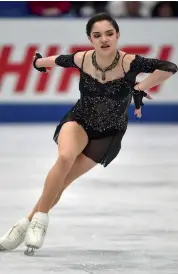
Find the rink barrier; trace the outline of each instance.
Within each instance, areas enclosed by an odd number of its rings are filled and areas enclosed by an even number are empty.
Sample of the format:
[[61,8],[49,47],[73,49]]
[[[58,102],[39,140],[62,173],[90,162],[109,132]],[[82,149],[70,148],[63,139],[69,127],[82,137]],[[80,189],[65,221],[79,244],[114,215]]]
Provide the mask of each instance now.
[[[0,104],[0,123],[54,123],[52,122],[58,123],[66,113],[74,105],[70,104],[14,104],[5,104]],[[178,123],[178,104],[148,104],[143,107],[143,116],[141,120],[135,117],[133,113],[134,111],[134,107],[132,104],[129,109],[129,122],[134,123],[158,123]]]

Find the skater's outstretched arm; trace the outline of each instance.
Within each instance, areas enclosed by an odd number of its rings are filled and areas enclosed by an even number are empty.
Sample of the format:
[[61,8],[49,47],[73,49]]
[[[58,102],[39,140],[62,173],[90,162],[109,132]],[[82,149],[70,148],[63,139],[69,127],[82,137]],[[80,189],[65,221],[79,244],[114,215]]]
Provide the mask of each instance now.
[[56,60],[57,56],[50,56],[48,57],[40,57],[36,59],[36,66],[37,68],[46,67],[53,67],[55,64],[55,58]]
[[[45,73],[45,69],[48,67],[52,67],[56,65],[63,67],[81,67],[82,60],[83,58],[84,52],[80,51],[82,52],[78,52],[71,54],[64,54],[51,56],[47,57],[42,57],[38,52],[34,57],[34,61],[33,63],[35,68],[40,71]],[[40,68],[43,68],[41,71]]]

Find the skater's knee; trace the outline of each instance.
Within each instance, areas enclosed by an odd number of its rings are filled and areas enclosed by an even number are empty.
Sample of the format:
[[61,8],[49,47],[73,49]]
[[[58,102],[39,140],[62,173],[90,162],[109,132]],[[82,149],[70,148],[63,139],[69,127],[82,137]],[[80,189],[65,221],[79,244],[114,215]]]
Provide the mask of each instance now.
[[64,167],[71,167],[74,162],[76,158],[76,155],[73,153],[65,151],[61,151],[59,154],[59,156],[57,160],[57,164],[61,165],[61,164],[66,166]]

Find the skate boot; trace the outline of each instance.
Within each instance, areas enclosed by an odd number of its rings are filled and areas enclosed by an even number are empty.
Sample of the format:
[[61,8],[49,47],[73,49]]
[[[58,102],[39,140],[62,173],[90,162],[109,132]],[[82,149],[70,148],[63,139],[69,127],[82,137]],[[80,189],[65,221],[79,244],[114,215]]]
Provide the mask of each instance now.
[[27,218],[23,218],[25,219],[22,219],[17,223],[1,238],[0,239],[0,251],[10,251],[15,249],[19,246],[21,245],[24,240],[26,232],[30,223],[29,219]]
[[46,213],[39,212],[35,213],[29,226],[25,237],[25,245],[27,246],[27,250],[23,253],[26,255],[27,255],[31,256],[34,255],[35,249],[38,249],[42,247],[44,239],[45,236],[47,231],[49,219],[48,218],[48,214]]

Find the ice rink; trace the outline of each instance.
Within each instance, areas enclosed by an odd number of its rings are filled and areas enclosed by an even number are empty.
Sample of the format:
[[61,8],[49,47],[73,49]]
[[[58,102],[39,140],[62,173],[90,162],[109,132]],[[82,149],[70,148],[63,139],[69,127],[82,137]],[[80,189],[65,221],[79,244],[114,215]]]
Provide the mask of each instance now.
[[[61,201],[50,213],[50,226],[43,247],[32,257],[28,257],[23,254],[25,249],[24,245],[12,252],[0,253],[0,274],[42,274],[46,273],[75,274],[114,274],[118,273],[125,274],[178,274],[178,125],[143,125],[138,123],[138,125],[130,124],[122,143],[122,150],[116,159],[106,168],[99,166],[70,186],[63,195]],[[0,125],[0,202],[1,216],[0,235],[4,234],[15,222],[29,213],[41,193],[46,174],[57,157],[57,148],[52,139],[56,125],[4,125]]]

